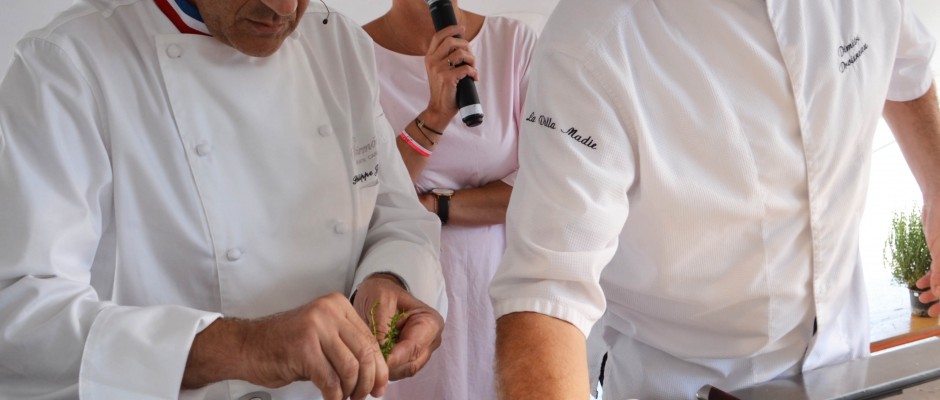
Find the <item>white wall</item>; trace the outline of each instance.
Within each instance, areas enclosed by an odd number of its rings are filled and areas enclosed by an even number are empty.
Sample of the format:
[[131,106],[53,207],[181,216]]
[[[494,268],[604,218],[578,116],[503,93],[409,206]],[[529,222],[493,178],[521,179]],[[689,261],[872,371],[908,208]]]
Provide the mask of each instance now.
[[71,4],[73,0],[0,0],[0,25],[0,73],[5,72],[12,58],[15,43],[29,30],[42,26],[52,18],[57,12],[66,8]]
[[[918,16],[934,37],[940,40],[940,1],[934,0],[907,0],[914,8]],[[935,51],[932,64],[935,75],[940,76],[940,45]]]

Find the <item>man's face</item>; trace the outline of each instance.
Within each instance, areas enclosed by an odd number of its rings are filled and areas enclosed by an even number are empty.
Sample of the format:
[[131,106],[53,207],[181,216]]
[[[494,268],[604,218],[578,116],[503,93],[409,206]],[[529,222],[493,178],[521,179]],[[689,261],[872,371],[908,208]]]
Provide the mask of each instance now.
[[262,57],[273,54],[296,28],[308,5],[309,0],[191,0],[197,7],[209,31],[219,40],[248,55]]

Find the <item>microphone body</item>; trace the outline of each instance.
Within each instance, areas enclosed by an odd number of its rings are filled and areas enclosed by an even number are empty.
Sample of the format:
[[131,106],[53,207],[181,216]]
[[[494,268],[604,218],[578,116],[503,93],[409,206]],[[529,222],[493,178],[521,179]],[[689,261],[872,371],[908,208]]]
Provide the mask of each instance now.
[[[462,120],[467,126],[474,127],[480,125],[483,120],[483,112],[479,97],[473,79],[468,76],[463,78],[458,82],[456,94],[459,113]],[[428,5],[435,28],[438,31],[447,27],[458,24],[456,18],[451,0],[425,0]]]

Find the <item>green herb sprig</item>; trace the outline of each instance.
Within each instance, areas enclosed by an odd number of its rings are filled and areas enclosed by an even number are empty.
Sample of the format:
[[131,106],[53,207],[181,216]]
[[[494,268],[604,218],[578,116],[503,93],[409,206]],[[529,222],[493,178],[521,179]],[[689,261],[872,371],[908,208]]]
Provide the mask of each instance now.
[[408,315],[405,311],[399,310],[392,317],[388,324],[386,332],[382,336],[377,329],[377,325],[375,319],[375,311],[381,302],[375,301],[372,305],[370,311],[370,318],[372,333],[376,339],[380,346],[381,351],[385,360],[387,360],[394,346],[399,341],[400,332],[397,326],[399,322]]

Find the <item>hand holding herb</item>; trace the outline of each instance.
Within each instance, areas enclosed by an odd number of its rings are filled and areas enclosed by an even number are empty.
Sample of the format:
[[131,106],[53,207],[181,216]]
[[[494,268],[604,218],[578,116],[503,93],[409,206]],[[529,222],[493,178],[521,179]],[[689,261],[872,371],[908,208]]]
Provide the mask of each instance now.
[[375,319],[375,309],[379,306],[380,302],[376,301],[372,305],[370,311],[370,323],[373,336],[375,336],[380,346],[381,351],[385,360],[387,360],[395,344],[398,342],[400,334],[398,327],[399,322],[407,316],[406,312],[399,310],[392,317],[387,326],[387,329],[383,337],[378,331]]
[[409,293],[400,279],[393,275],[384,273],[376,273],[364,280],[359,286],[353,301],[355,307],[367,328],[367,332],[372,334],[385,358],[390,380],[394,381],[415,375],[426,364],[432,352],[440,346],[444,322],[443,318],[438,312]]

